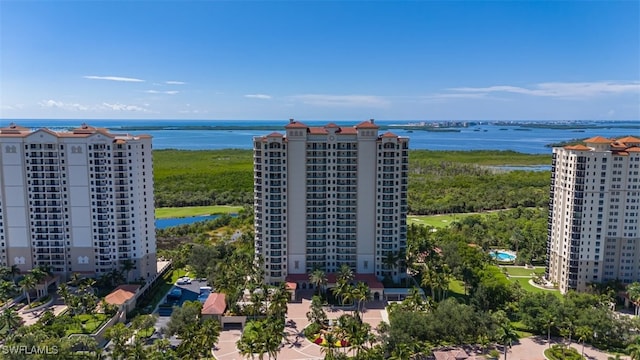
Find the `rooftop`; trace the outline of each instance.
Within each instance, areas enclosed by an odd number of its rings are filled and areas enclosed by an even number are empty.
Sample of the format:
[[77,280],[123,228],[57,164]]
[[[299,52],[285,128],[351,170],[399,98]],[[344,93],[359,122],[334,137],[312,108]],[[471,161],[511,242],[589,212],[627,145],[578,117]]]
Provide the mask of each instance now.
[[[380,282],[374,274],[358,274],[358,273],[354,275],[353,283],[362,282],[368,285],[370,289],[383,289],[384,285]],[[288,274],[285,281],[294,283],[301,282],[309,282],[309,274]],[[336,284],[337,280],[337,274],[333,273],[328,273],[330,274],[326,274],[328,284]]]
[[226,295],[222,293],[210,293],[208,297],[202,307],[201,313],[208,315],[222,315],[226,309]]
[[595,148],[588,145],[600,146],[605,145],[609,145],[608,150],[618,155],[628,155],[629,152],[637,152],[640,145],[640,138],[628,136],[617,139],[610,139],[600,136],[595,136],[583,141],[587,146],[581,144],[564,146],[563,148],[567,150],[584,151],[591,151]]
[[140,287],[140,285],[126,284],[128,285],[120,285],[109,294],[105,297],[105,301],[110,304],[117,305],[121,305],[129,300],[134,297],[137,291]]

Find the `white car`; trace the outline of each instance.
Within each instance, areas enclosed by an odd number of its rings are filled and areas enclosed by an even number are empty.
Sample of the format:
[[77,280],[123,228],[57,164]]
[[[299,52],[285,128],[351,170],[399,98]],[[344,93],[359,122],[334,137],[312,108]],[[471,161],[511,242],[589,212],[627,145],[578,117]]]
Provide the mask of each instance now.
[[191,279],[188,277],[182,277],[177,280],[176,285],[182,285],[191,284]]

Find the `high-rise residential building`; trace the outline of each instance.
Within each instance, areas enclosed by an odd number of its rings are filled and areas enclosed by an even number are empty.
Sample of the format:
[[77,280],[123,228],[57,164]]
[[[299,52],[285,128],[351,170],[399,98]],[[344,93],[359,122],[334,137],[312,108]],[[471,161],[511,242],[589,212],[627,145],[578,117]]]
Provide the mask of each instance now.
[[546,278],[556,284],[563,293],[572,289],[580,291],[585,290],[589,284],[617,280],[627,283],[640,280],[640,233],[639,229],[640,209],[640,138],[626,137],[615,140],[597,136],[586,140],[584,145],[557,147],[553,149],[553,156],[548,225],[547,267]]
[[396,280],[406,275],[406,269],[398,262],[390,261],[406,249],[407,234],[408,138],[398,136],[390,132],[379,134],[379,128],[372,119],[353,126],[339,126],[332,123],[319,127],[308,126],[292,119],[285,127],[285,135],[277,132],[254,138],[255,249],[264,261],[265,280],[269,284],[303,277],[317,268],[329,273],[335,272],[345,263],[357,274],[374,274],[380,279],[387,277]]
[[154,216],[152,152],[151,137],[146,135],[113,134],[106,130],[85,125],[69,131],[33,130],[11,124],[0,129],[0,264],[4,266],[16,265],[24,272],[36,266],[47,266],[56,274],[66,277],[73,273],[102,275],[115,269],[134,266],[128,273],[129,279],[148,279],[156,274],[156,249]]

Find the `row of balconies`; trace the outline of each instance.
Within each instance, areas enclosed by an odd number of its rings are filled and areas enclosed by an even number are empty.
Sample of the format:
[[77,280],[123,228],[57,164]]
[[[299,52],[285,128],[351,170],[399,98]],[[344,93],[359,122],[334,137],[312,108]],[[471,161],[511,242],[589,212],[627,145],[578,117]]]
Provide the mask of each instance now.
[[60,241],[36,241],[32,242],[32,244],[33,247],[62,247],[64,246],[64,242]]

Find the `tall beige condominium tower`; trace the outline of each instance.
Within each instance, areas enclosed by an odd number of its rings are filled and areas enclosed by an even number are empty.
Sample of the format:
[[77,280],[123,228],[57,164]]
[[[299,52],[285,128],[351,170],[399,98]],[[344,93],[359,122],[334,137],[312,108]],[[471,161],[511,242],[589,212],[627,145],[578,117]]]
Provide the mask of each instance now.
[[285,281],[288,276],[306,274],[315,269],[321,269],[328,273],[334,273],[345,263],[358,274],[374,274],[380,279],[387,277],[397,280],[406,275],[406,269],[397,261],[389,261],[405,250],[407,236],[408,138],[397,136],[390,132],[381,135],[372,119],[352,127],[341,126],[331,123],[321,127],[312,127],[291,119],[285,127],[285,135],[277,132],[254,138],[255,245],[257,254],[263,257],[266,283]]
[[552,177],[551,181],[548,228],[548,263],[546,273],[547,279],[557,284],[562,293],[572,289],[580,291],[585,290],[589,284],[617,280],[627,283],[640,280],[640,233],[638,228],[640,216],[640,138],[626,137],[615,140],[597,136],[586,140],[585,144],[553,148]]
[[55,273],[67,278],[72,273],[95,274],[99,276],[130,262],[134,267],[128,272],[129,279],[148,279],[156,274],[156,249],[154,217],[152,151],[151,137],[144,135],[113,134],[105,130],[84,125],[70,131],[57,132],[46,129],[32,130],[12,124],[0,129],[0,264],[4,266],[16,265],[24,272],[36,266],[48,266]]

